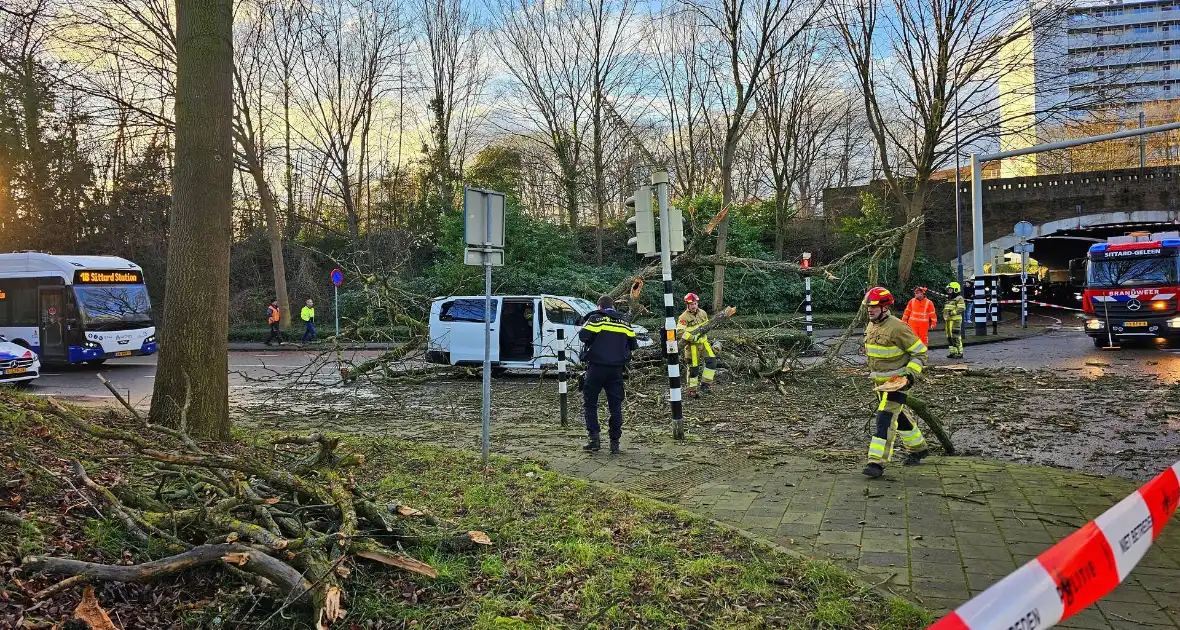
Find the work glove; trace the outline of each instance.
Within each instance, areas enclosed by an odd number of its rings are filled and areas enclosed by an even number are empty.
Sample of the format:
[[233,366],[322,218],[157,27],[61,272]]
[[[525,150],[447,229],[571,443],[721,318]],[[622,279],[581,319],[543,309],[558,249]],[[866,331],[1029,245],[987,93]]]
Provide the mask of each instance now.
[[693,343],[695,340],[695,336],[690,332],[685,332],[682,337],[683,341],[687,343]]
[[912,387],[915,384],[916,380],[913,374],[907,373],[903,376],[905,376],[907,383],[906,388]]

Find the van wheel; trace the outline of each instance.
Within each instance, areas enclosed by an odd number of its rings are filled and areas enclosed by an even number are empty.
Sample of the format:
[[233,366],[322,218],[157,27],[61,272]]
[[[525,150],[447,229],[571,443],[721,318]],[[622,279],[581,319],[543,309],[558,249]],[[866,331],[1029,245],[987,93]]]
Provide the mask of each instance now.
[[1104,337],[1092,337],[1093,344],[1097,348],[1103,348],[1107,347],[1108,339]]

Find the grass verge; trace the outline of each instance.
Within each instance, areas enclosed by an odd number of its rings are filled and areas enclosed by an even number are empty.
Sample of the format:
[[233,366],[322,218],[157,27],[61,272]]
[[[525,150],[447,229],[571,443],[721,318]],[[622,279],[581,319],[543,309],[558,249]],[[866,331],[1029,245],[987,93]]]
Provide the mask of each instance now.
[[[832,564],[805,560],[776,550],[670,506],[611,491],[547,470],[538,463],[497,458],[485,469],[473,453],[380,439],[352,438],[344,442],[347,450],[365,455],[365,465],[355,473],[356,484],[382,501],[414,506],[466,528],[485,531],[495,543],[489,551],[449,552],[438,541],[404,536],[406,551],[434,566],[440,575],[433,580],[362,562],[349,567],[347,617],[342,627],[467,629],[520,628],[672,628],[907,629],[924,627],[931,617],[902,599],[885,599]],[[78,496],[47,474],[72,457],[81,458],[109,483],[139,475],[123,461],[97,463],[104,447],[58,426],[35,411],[37,403],[18,395],[0,392],[0,437],[14,445],[3,462],[6,475],[20,475],[25,496],[13,512],[38,525],[35,533],[0,525],[0,539],[18,543],[0,546],[0,566],[16,566],[20,554],[38,552],[115,562],[138,562],[161,553],[151,545],[135,546],[113,522],[82,506],[64,517],[62,507],[78,503]],[[109,586],[100,590],[100,601],[124,613],[189,627],[310,628],[303,616],[276,615],[272,604],[228,572],[209,570],[184,575],[156,587]],[[0,617],[27,613],[27,596],[48,581],[22,574],[0,600]],[[239,431],[229,450],[247,451],[270,436]],[[71,610],[79,594],[68,591],[38,612]],[[91,422],[121,422],[111,414],[90,412]]]

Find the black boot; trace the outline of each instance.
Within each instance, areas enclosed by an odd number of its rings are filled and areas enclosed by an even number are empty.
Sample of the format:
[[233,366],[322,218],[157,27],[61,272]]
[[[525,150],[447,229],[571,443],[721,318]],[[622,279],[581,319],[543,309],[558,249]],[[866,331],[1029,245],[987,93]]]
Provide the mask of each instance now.
[[612,440],[610,443],[610,452],[613,456],[621,453],[620,444],[618,440]]
[[923,449],[925,450],[908,453],[903,461],[903,465],[910,466],[920,465],[923,459],[929,455],[929,449]]
[[591,435],[587,444],[583,446],[583,450],[587,452],[597,452],[601,450],[600,439],[598,435]]
[[862,470],[863,474],[870,478],[877,478],[882,476],[884,472],[884,469],[882,465],[874,462],[875,463],[870,463]]

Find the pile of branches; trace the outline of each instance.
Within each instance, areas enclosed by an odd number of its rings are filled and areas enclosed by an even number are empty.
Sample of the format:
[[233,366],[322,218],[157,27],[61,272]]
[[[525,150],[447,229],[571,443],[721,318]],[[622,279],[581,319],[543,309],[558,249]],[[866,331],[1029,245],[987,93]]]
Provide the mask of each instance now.
[[358,487],[353,474],[364,461],[363,455],[341,452],[338,439],[319,434],[282,436],[274,440],[266,454],[232,455],[203,448],[183,431],[151,424],[136,414],[136,431],[91,423],[49,398],[49,412],[78,431],[112,447],[106,459],[130,462],[141,484],[123,483],[109,489],[93,480],[79,460],[71,461],[73,480],[62,480],[78,489],[94,507],[118,523],[133,538],[163,546],[173,555],[134,566],[108,565],[55,557],[26,557],[21,564],[26,571],[71,577],[47,589],[56,592],[90,581],[147,582],[201,566],[223,566],[273,596],[281,608],[296,607],[311,612],[317,628],[326,628],[345,617],[343,582],[350,574],[350,563],[361,558],[432,578],[437,576],[435,569],[399,550],[399,541],[434,542],[443,550],[462,551],[492,544],[481,531],[462,531],[407,505],[381,503]]

